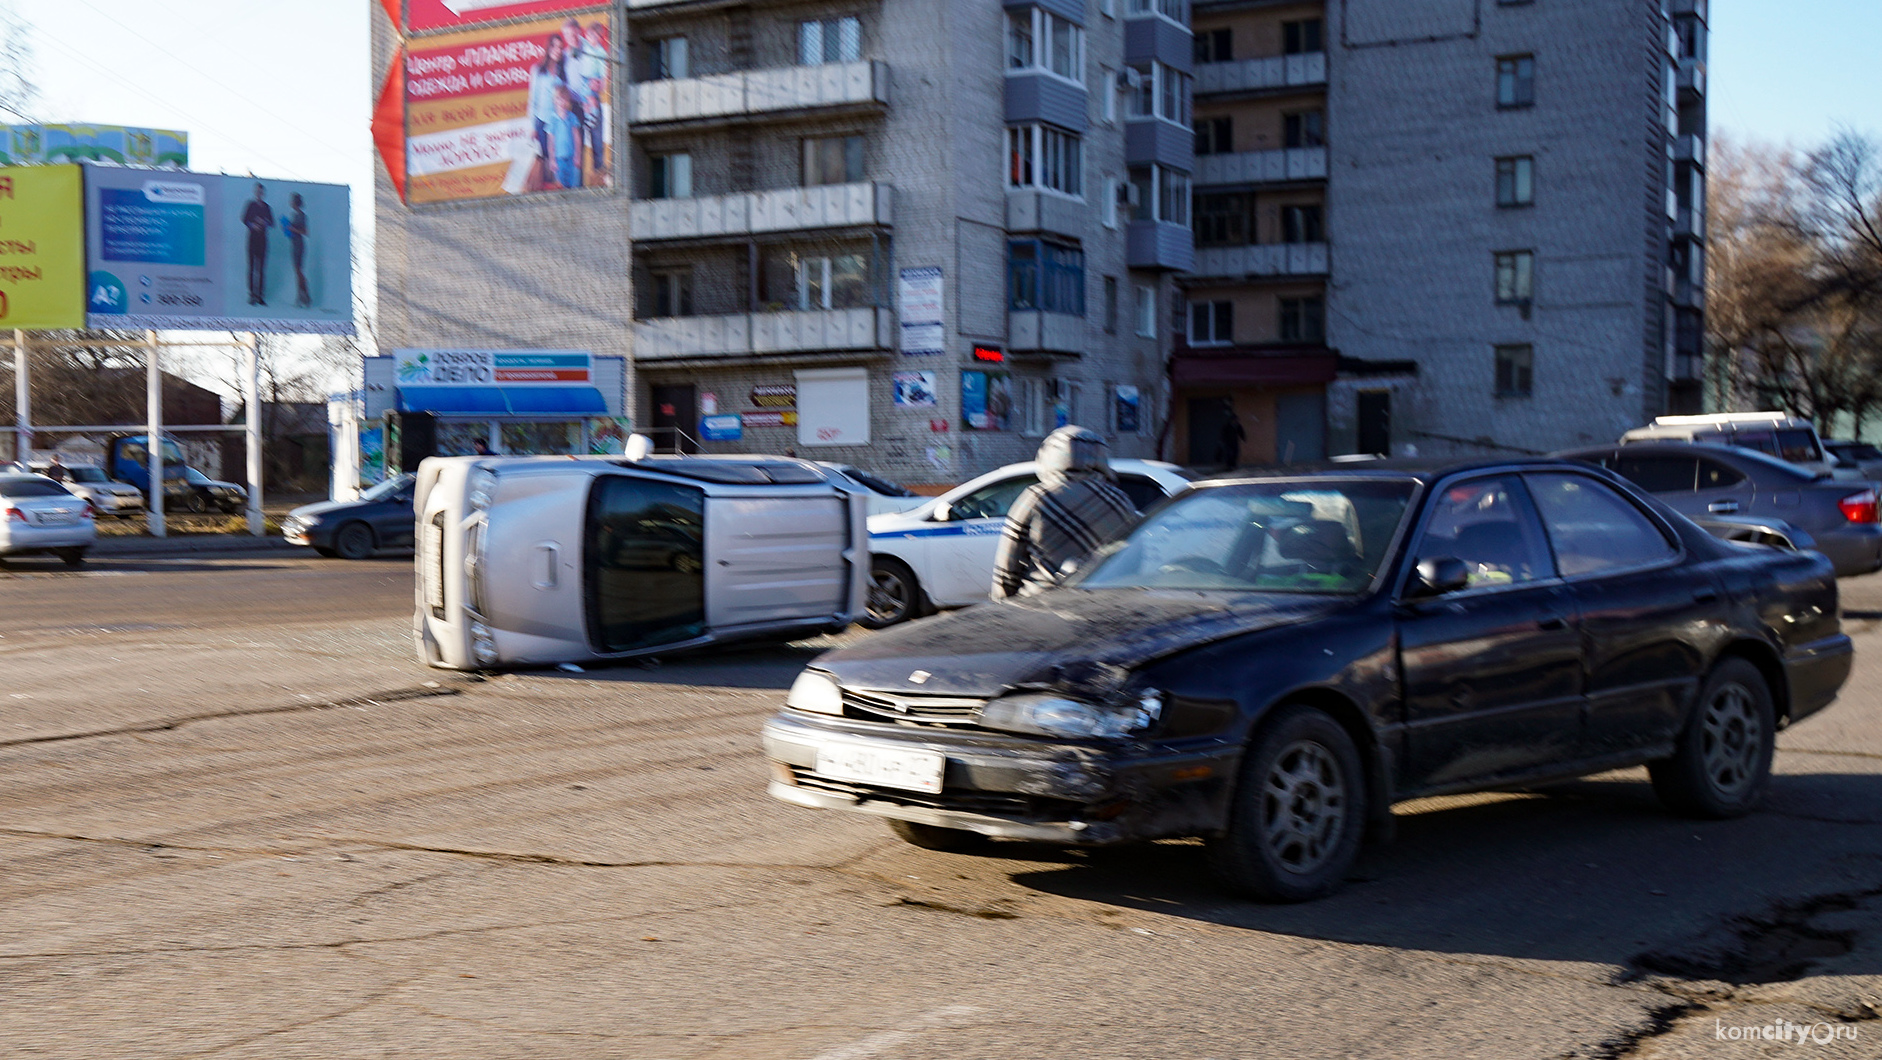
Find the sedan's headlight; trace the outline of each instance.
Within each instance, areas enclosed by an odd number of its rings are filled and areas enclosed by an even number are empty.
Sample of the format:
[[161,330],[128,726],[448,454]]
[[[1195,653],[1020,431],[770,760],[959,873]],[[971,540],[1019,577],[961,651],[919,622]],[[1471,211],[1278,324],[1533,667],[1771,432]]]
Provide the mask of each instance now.
[[1000,697],[989,702],[980,711],[978,723],[987,728],[1010,732],[1074,738],[1121,737],[1147,730],[1161,716],[1162,702],[1159,693],[1151,691],[1140,694],[1135,700],[1121,706],[1104,706],[1064,696],[1047,693],[1024,693]]
[[840,687],[833,679],[821,673],[805,670],[796,678],[787,696],[786,707],[805,711],[840,716],[843,712]]

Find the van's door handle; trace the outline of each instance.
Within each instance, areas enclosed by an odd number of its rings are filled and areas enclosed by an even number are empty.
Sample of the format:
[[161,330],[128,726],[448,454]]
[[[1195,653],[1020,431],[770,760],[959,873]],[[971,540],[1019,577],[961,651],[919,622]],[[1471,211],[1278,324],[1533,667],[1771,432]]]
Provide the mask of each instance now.
[[1548,615],[1539,620],[1538,628],[1545,631],[1552,631],[1565,629],[1568,625],[1565,617],[1558,615]]
[[534,588],[547,590],[556,588],[558,583],[559,547],[554,543],[541,543],[535,546],[535,551],[539,554],[537,560],[540,564],[532,581]]
[[1706,603],[1715,602],[1719,599],[1719,595],[1716,589],[1708,588],[1703,588],[1693,591],[1693,600],[1698,603]]
[[1708,511],[1712,513],[1721,514],[1737,513],[1740,508],[1739,501],[1728,499],[1715,501],[1708,504]]

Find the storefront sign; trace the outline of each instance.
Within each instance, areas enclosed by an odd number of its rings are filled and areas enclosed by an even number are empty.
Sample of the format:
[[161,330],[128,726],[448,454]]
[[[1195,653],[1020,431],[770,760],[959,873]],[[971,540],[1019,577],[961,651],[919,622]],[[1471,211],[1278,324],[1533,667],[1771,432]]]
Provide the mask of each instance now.
[[898,313],[901,333],[900,351],[906,355],[935,355],[945,352],[945,336],[943,300],[943,272],[938,266],[900,269]]
[[771,410],[750,410],[742,414],[743,424],[750,427],[768,427],[795,426],[798,421],[797,413],[793,411]]
[[700,422],[701,437],[707,441],[736,441],[742,439],[742,420],[738,414],[706,415]]
[[591,356],[588,351],[527,350],[515,351],[472,349],[399,349],[394,351],[396,381],[401,386],[593,386]]
[[83,328],[85,287],[83,217],[80,169],[75,165],[0,168],[0,329]]
[[758,385],[751,388],[749,397],[752,405],[762,408],[795,408],[797,401],[797,391],[794,385],[785,384],[781,385]]

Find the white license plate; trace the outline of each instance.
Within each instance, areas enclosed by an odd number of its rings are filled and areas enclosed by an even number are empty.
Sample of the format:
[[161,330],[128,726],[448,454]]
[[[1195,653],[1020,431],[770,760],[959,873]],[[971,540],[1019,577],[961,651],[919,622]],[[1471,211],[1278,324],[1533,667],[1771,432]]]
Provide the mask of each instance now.
[[443,528],[435,522],[428,521],[422,524],[421,576],[425,601],[428,607],[441,609],[444,605],[444,591],[442,581],[443,543]]
[[941,793],[945,756],[935,753],[889,749],[857,743],[831,742],[820,745],[817,750],[815,772],[832,779],[930,793]]
[[68,525],[78,521],[77,513],[65,510],[43,510],[37,514],[39,525]]

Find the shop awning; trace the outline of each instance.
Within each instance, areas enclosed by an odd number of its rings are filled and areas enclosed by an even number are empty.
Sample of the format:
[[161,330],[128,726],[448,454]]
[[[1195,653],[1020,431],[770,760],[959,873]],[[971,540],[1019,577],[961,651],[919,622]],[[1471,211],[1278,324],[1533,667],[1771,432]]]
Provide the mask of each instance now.
[[398,408],[404,412],[425,412],[443,416],[584,416],[607,414],[607,406],[599,390],[592,387],[532,387],[408,386],[398,388]]
[[1177,387],[1224,387],[1237,386],[1294,387],[1324,384],[1336,379],[1339,357],[1334,351],[1322,349],[1317,352],[1203,354],[1194,352],[1180,352],[1172,360],[1172,380]]

